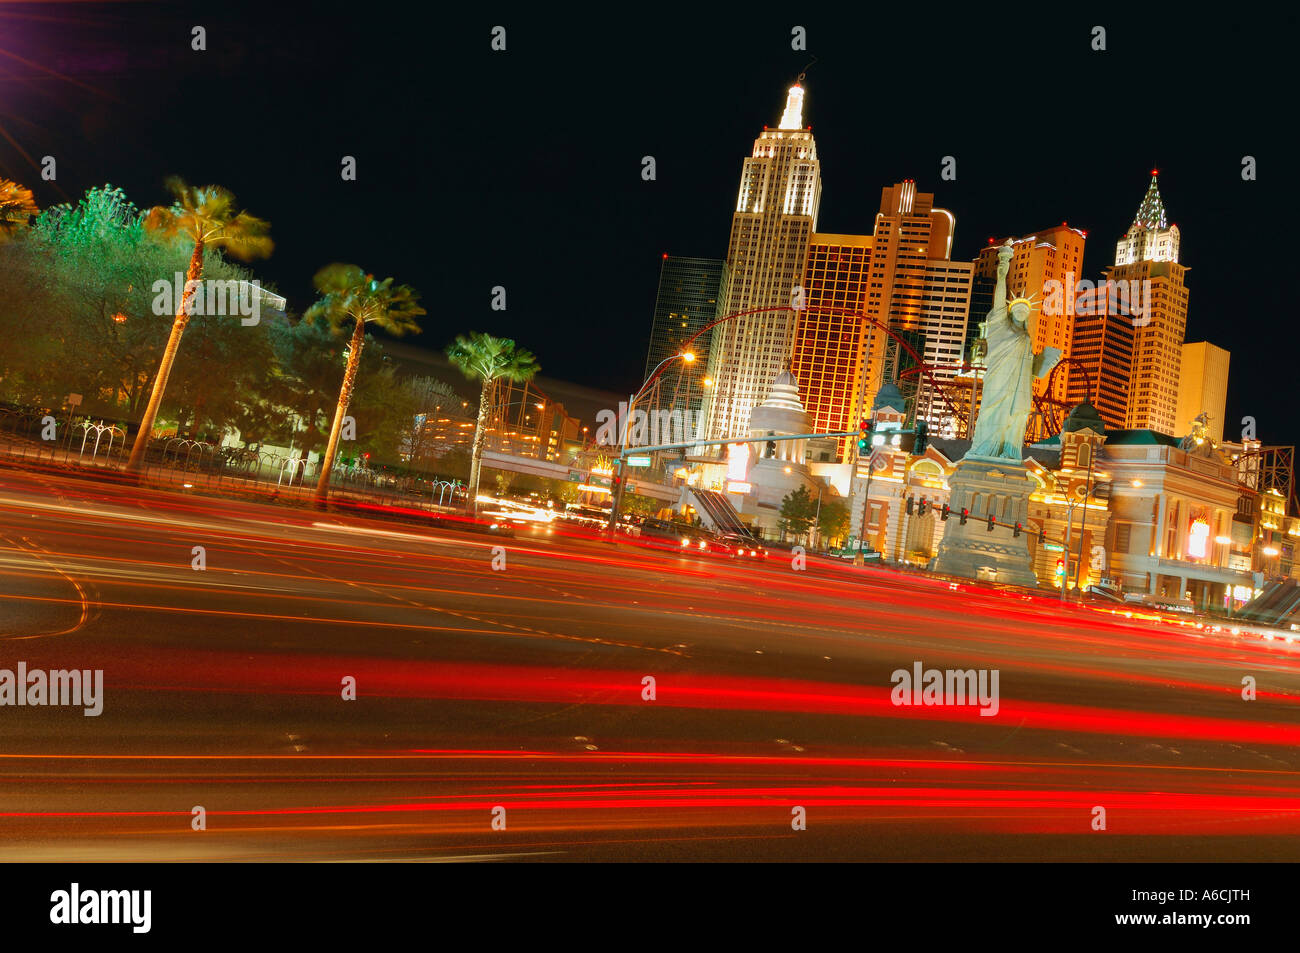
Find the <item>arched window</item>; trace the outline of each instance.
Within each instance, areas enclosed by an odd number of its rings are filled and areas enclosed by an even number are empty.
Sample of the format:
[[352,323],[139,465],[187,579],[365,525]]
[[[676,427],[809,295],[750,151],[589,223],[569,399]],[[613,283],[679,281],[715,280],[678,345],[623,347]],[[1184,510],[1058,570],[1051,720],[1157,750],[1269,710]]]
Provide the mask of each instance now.
[[1086,441],[1080,441],[1077,446],[1077,466],[1081,468],[1085,468],[1091,465],[1092,448],[1091,444]]

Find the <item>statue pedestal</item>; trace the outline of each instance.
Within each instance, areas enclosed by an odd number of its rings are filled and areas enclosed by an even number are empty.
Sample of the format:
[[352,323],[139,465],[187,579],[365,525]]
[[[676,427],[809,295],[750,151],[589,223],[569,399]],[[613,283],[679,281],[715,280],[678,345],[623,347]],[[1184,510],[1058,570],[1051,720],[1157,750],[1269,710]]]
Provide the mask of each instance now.
[[[949,483],[950,493],[949,503],[954,516],[964,508],[969,511],[968,523],[962,527],[959,519],[951,518],[946,522],[944,536],[929,569],[941,573],[1031,587],[1038,585],[1028,544],[1028,500],[1036,484],[1023,464],[968,456],[958,463]],[[990,532],[986,521],[991,513],[999,523]],[[1012,527],[1018,521],[1024,528],[1018,538],[1014,536]]]

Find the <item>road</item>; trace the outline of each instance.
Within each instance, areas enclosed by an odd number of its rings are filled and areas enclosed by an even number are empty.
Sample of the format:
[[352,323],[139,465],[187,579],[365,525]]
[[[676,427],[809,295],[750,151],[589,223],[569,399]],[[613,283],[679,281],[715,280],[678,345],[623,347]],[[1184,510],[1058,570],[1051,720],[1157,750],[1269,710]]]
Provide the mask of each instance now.
[[[0,471],[0,670],[103,670],[102,714],[70,706],[0,706],[0,849],[9,860],[1066,860],[1300,860],[1300,644],[1061,606],[1053,599],[810,557],[802,569],[778,551],[763,565],[668,553],[523,527],[512,540],[391,519],[157,492],[10,469]],[[997,671],[998,707],[893,704],[894,672],[921,668]],[[1258,697],[1242,698],[1247,675]]]

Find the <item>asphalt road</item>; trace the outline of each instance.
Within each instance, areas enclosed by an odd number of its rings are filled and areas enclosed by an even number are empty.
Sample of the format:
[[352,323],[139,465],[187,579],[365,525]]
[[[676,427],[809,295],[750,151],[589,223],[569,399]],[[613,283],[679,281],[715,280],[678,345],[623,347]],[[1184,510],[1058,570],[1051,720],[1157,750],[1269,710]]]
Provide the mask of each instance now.
[[[1300,644],[1058,605],[1055,599],[812,558],[799,570],[779,551],[763,565],[684,555],[524,528],[511,540],[393,520],[139,490],[0,469],[0,702],[5,670],[103,670],[102,714],[70,706],[0,705],[0,852],[9,860],[887,859],[1300,860]],[[925,668],[997,671],[998,706],[893,704],[894,672]],[[1242,698],[1244,677],[1254,678],[1257,698]]]

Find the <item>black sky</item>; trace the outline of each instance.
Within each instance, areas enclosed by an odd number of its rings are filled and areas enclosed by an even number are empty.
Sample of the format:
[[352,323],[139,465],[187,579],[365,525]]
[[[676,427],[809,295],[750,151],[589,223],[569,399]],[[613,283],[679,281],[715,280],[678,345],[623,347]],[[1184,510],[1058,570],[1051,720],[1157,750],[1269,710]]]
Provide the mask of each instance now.
[[[788,84],[809,61],[805,121],[812,124],[822,165],[821,232],[870,232],[882,186],[909,177],[957,216],[955,258],[972,258],[989,236],[1027,233],[1063,221],[1089,231],[1084,277],[1097,277],[1136,211],[1154,164],[1172,221],[1179,225],[1190,293],[1188,340],[1208,339],[1232,351],[1227,433],[1253,414],[1265,442],[1300,443],[1293,411],[1293,222],[1296,217],[1292,52],[1295,18],[1269,20],[1223,11],[1202,23],[1164,4],[1147,15],[1082,13],[1051,18],[1027,5],[972,5],[958,18],[926,4],[809,13],[795,5],[767,14],[746,3],[715,14],[689,6],[629,4],[576,13],[563,8],[364,4],[0,3],[0,173],[34,187],[42,207],[111,181],[143,206],[161,202],[167,174],[228,186],[249,210],[270,220],[279,247],[255,269],[300,311],[312,299],[310,276],[327,261],[351,261],[419,288],[429,312],[419,344],[439,350],[457,333],[474,328],[514,337],[538,355],[546,374],[625,393],[639,385],[662,253],[723,258],[741,163],[763,125],[777,123]],[[41,182],[30,161],[56,156],[57,182]],[[508,311],[489,309],[492,286],[507,287]],[[343,155],[358,158],[358,181],[340,180]],[[808,52],[791,51],[790,30],[807,27]],[[938,179],[944,155],[957,158],[957,181]],[[1107,51],[1090,50],[1092,26],[1107,28]],[[507,27],[507,51],[490,50],[490,30]],[[641,181],[643,155],[656,157],[657,181]],[[1257,158],[1258,181],[1241,180],[1244,155]],[[207,51],[191,50],[192,26],[207,30]]]

